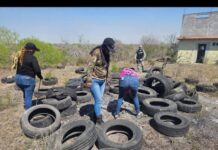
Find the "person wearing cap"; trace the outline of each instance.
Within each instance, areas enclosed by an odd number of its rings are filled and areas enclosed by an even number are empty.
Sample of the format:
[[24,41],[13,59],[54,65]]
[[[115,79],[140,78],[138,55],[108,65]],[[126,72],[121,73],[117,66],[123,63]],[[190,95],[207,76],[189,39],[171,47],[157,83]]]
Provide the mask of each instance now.
[[115,110],[114,115],[113,113],[115,119],[119,118],[120,115],[119,115],[121,108],[122,103],[123,105],[123,99],[126,95],[125,94],[129,93],[125,91],[131,91],[132,97],[134,104],[136,113],[136,117],[139,118],[144,114],[140,111],[140,108],[138,96],[139,78],[139,76],[137,72],[136,72],[134,68],[124,68],[120,71],[119,75],[120,79],[119,80],[119,94],[116,107],[116,112]]
[[29,109],[32,105],[32,97],[35,87],[35,82],[36,84],[35,78],[36,74],[42,81],[43,78],[41,74],[41,70],[37,59],[34,55],[35,51],[40,51],[33,43],[29,42],[30,43],[26,43],[26,44],[19,52],[17,65],[16,72],[15,81],[17,86],[21,89],[23,93],[24,103],[24,108],[25,110]]
[[90,58],[89,64],[87,69],[87,73],[91,79],[92,80],[88,80],[92,83],[85,83],[85,86],[90,88],[90,90],[95,102],[94,105],[94,122],[98,124],[102,124],[104,122],[102,116],[101,109],[101,105],[104,92],[105,88],[106,82],[109,83],[109,74],[110,56],[113,51],[114,53],[115,41],[111,38],[105,38],[103,42],[100,46],[98,46],[91,50],[91,52],[89,53],[91,57]]
[[140,71],[139,65],[140,67],[141,65],[142,71],[144,70],[144,66],[143,62],[146,58],[146,54],[142,47],[142,45],[140,45],[136,51],[135,58],[137,65],[137,70]]

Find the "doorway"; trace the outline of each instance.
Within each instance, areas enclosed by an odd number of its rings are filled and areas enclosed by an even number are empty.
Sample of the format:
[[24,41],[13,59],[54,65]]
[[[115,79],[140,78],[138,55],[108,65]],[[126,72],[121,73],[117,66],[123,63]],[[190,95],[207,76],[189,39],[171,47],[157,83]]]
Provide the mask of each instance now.
[[206,48],[207,45],[205,44],[198,44],[198,49],[196,63],[203,63],[204,61],[205,54]]

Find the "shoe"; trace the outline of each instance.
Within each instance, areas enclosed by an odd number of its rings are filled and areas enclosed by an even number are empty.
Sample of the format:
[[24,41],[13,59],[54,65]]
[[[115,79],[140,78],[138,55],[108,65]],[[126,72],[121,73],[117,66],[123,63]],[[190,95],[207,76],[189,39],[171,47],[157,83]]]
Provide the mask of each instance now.
[[136,114],[136,118],[140,118],[144,115],[143,114],[140,110],[140,112]]
[[97,116],[96,124],[101,125],[104,123],[103,118],[102,120],[102,116],[101,114],[98,118]]
[[113,116],[115,117],[113,118],[117,119],[121,116],[118,114],[117,114]]

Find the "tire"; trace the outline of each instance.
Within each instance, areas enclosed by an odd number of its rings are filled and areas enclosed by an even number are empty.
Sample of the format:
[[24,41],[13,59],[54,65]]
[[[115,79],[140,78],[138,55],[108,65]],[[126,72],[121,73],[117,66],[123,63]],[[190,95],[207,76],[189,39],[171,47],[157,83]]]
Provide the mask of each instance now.
[[197,85],[196,86],[196,90],[198,91],[207,93],[208,92],[213,92],[217,91],[217,88],[212,85],[203,84],[199,84]]
[[[143,85],[145,86],[153,89],[158,93],[158,97],[163,97],[169,94],[173,86],[169,80],[170,79],[168,79],[165,77],[161,75],[151,75],[151,76],[147,78],[144,80],[144,84]],[[154,82],[158,83],[156,84],[152,83]]]
[[39,90],[34,92],[34,96],[37,97],[46,97],[47,93],[49,90],[48,88],[41,88],[43,89],[39,89]]
[[202,107],[202,106],[198,101],[188,98],[183,98],[185,99],[176,102],[178,107],[178,110],[183,112],[192,113],[201,111]]
[[214,85],[218,90],[218,82],[214,82],[216,83],[213,83],[213,87]]
[[190,97],[183,92],[177,92],[179,93],[175,93],[167,96],[164,98],[171,100],[175,102],[181,100],[185,98],[186,98]]
[[[24,113],[22,116],[20,121],[21,127],[25,135],[31,138],[41,138],[41,137],[49,135],[55,131],[60,127],[61,123],[60,113],[55,107],[48,105],[44,104],[40,104],[42,105],[39,105],[32,107],[26,111]],[[53,123],[47,127],[43,128],[38,128],[31,125],[30,120],[36,115],[42,112],[48,114],[49,114],[55,118]]]
[[[145,99],[150,98],[157,97],[157,92],[150,88],[148,87],[142,86],[138,88],[138,97],[140,102],[142,103]],[[128,94],[128,98],[132,100],[133,98],[134,97],[130,94],[132,93]]]
[[[186,118],[178,114],[170,112],[159,112],[154,115],[154,124],[153,126],[156,130],[165,135],[173,137],[177,137],[185,135],[188,132],[190,124],[190,121]],[[171,122],[173,123],[168,123]]]
[[185,82],[189,84],[198,84],[199,82],[199,80],[190,78],[185,78]]
[[112,79],[111,82],[113,84],[119,84],[119,79]]
[[49,116],[49,114],[47,115],[44,114],[40,116],[42,118],[38,118],[34,120],[34,118],[30,120],[30,124],[35,127],[39,128],[43,128],[47,127],[53,123],[54,121],[53,117]]
[[110,148],[103,148],[101,149],[98,150],[118,150],[120,149]]
[[52,77],[50,78],[46,78],[42,80],[42,84],[46,86],[54,85],[58,83],[58,79],[56,77]]
[[149,69],[149,73],[152,74],[159,74],[163,75],[163,71],[162,68],[158,67],[152,67]]
[[8,77],[3,77],[1,80],[2,83],[7,83],[8,84],[16,82],[15,81],[15,76],[6,76]]
[[187,90],[186,93],[187,96],[192,99],[198,101],[199,97],[197,91],[195,90]]
[[170,93],[172,94],[175,93],[182,92],[186,93],[186,92],[188,89],[186,85],[184,85],[186,84],[182,82],[178,82],[174,84],[173,88]]
[[72,105],[69,107],[62,110],[61,111],[60,109],[61,117],[71,116],[69,115],[74,115],[77,111],[77,106],[75,101],[72,101]]
[[83,90],[84,86],[84,82],[82,78],[74,78],[69,80],[68,80],[67,84],[64,86],[69,87],[73,89],[78,90],[80,91]]
[[75,73],[81,74],[85,74],[86,72],[84,68],[82,67],[78,67],[80,68],[75,69]]
[[71,106],[72,104],[72,100],[70,96],[67,96],[65,99],[59,100],[52,98],[44,99],[43,98],[42,103],[45,104],[51,105],[55,107],[59,110],[62,110],[66,108]]
[[115,94],[119,94],[119,84],[113,84],[115,85],[110,85],[110,89],[109,90],[110,92]]
[[147,114],[150,116],[154,116],[155,113],[160,112],[170,111],[171,112],[177,112],[177,107],[176,103],[171,101],[167,99],[159,98],[148,98],[150,99],[145,99],[147,100],[143,101],[143,105]]
[[77,103],[85,103],[91,101],[91,96],[90,92],[86,91],[76,91],[77,99]]
[[[142,132],[138,126],[131,122],[126,120],[119,119],[117,120],[111,120],[103,124],[104,125],[100,128],[99,129],[97,133],[98,133],[98,140],[97,140],[99,148],[116,148],[120,150],[139,150],[142,148],[143,136]],[[119,133],[123,133],[127,135],[129,140],[123,144],[121,143],[116,143],[112,141],[108,138],[107,133],[111,131],[114,131]]]
[[[70,122],[63,126],[61,135],[57,135],[57,136],[61,136],[62,148],[64,150],[87,150],[91,148],[95,143],[97,139],[97,135],[94,123],[92,121],[88,120],[80,120],[76,121]],[[66,143],[66,140],[70,139],[72,137],[76,137],[77,135],[77,137],[74,142],[70,142]]]

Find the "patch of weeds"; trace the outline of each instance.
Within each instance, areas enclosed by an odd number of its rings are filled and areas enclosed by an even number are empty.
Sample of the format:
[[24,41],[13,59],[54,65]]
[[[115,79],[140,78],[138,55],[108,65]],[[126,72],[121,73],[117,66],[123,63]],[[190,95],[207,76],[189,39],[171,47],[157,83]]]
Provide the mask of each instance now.
[[4,95],[0,96],[0,111],[1,111],[10,107],[15,106],[15,102],[14,104],[13,99],[12,93],[8,92]]
[[45,78],[51,78],[52,76],[52,71],[50,71],[45,74]]

